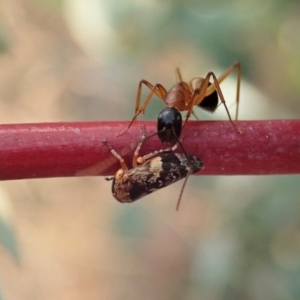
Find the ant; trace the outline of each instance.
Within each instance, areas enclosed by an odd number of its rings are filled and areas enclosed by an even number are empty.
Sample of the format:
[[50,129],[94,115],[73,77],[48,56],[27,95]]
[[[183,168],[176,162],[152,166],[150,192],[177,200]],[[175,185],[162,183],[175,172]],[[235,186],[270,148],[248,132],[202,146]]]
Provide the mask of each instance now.
[[[176,74],[177,83],[168,91],[160,84],[153,85],[149,82],[145,80],[141,80],[138,86],[135,107],[135,114],[127,128],[117,134],[119,136],[123,134],[128,130],[139,115],[144,114],[147,107],[154,94],[160,98],[165,104],[165,108],[158,114],[157,132],[160,139],[163,144],[171,145],[178,142],[182,129],[189,118],[191,114],[195,115],[193,110],[195,105],[210,112],[214,112],[219,105],[219,97],[224,106],[230,122],[239,133],[241,133],[232,120],[219,84],[230,75],[235,70],[237,70],[236,112],[236,121],[238,118],[239,98],[240,92],[241,68],[240,63],[238,61],[229,67],[218,79],[213,72],[208,72],[205,78],[200,77],[196,77],[187,82],[183,81],[180,71],[177,67]],[[142,106],[140,108],[141,93],[143,84],[147,86],[151,91]],[[182,117],[180,111],[187,111],[184,122],[182,124]],[[208,80],[213,79],[213,84]]]

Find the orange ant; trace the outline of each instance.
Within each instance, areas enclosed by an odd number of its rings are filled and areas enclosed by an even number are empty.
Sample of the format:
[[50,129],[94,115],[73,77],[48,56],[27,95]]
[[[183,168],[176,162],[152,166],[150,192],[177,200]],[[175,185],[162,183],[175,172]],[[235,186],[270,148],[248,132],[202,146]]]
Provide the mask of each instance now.
[[[177,67],[176,74],[177,83],[168,91],[160,84],[153,85],[145,80],[141,80],[138,86],[135,108],[135,114],[127,128],[116,135],[123,135],[131,126],[135,120],[140,114],[144,114],[147,107],[154,94],[160,98],[165,103],[165,107],[160,113],[158,117],[157,131],[160,139],[164,144],[173,144],[178,141],[183,127],[185,125],[191,114],[195,115],[193,110],[195,105],[213,113],[219,105],[218,94],[224,106],[230,122],[237,130],[240,134],[240,132],[232,120],[219,84],[230,75],[235,70],[237,70],[236,112],[236,121],[238,117],[239,101],[241,74],[241,67],[239,61],[230,66],[218,79],[213,72],[208,72],[205,78],[196,77],[187,82],[183,81],[180,71]],[[141,93],[143,84],[147,86],[151,91],[142,106],[140,108]],[[179,111],[187,111],[184,122],[182,124],[182,118]],[[213,83],[208,82],[212,77]]]

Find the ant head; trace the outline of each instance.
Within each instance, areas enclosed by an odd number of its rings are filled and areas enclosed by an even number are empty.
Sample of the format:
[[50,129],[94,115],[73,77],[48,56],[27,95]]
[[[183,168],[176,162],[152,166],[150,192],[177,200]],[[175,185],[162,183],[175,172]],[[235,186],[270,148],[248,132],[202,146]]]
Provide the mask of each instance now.
[[158,136],[162,143],[165,144],[176,144],[180,136],[182,127],[182,118],[181,114],[176,108],[172,107],[165,107],[160,113],[158,116],[157,129]]

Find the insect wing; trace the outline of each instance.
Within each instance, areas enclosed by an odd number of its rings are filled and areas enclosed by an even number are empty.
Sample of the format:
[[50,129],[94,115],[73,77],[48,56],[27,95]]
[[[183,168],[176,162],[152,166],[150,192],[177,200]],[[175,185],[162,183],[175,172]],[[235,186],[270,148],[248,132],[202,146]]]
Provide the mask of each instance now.
[[112,187],[113,196],[120,202],[133,202],[157,190],[167,186],[186,177],[191,167],[192,167],[192,173],[195,173],[203,168],[203,162],[196,156],[189,155],[189,161],[184,154],[170,153],[163,153],[147,161],[141,165],[128,171],[127,176],[119,180],[114,180]]

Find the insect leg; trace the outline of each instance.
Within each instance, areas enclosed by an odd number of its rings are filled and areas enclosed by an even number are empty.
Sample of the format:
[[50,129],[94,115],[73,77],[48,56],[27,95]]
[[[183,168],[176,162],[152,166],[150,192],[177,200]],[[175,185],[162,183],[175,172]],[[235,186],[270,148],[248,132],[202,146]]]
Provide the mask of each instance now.
[[184,189],[186,185],[187,181],[189,177],[192,173],[193,171],[192,167],[192,163],[186,151],[181,143],[184,137],[182,139],[178,139],[177,143],[176,144],[176,145],[180,144],[179,145],[187,159],[189,168],[188,172],[185,178],[177,201],[176,208],[177,212],[179,209],[179,208],[181,201]]
[[[150,96],[149,102],[153,95],[154,94],[161,99],[164,100],[165,96],[167,93],[167,92],[163,86],[159,84],[153,85],[147,81],[145,80],[141,80],[138,86],[138,89],[136,98],[135,113],[142,109],[139,109],[140,105],[141,94],[142,88],[142,84],[146,85],[151,91],[149,96],[148,97]],[[146,102],[148,98],[144,101]],[[144,112],[145,111],[141,112],[144,113]]]
[[[239,62],[236,62],[225,71],[217,80],[220,85],[223,81],[225,79],[236,70],[237,70],[237,81],[236,100],[236,114],[235,118],[237,121],[238,117],[238,114],[240,97],[240,93],[241,75],[241,66]],[[208,96],[209,95],[216,90],[216,86],[213,84],[207,88],[206,95],[204,96]]]
[[121,167],[123,170],[128,171],[128,168],[123,158],[113,149],[111,145],[110,146],[105,138],[102,143],[109,149],[113,156],[119,160]]
[[[167,93],[166,89],[160,84],[153,85],[147,81],[145,80],[141,80],[139,84],[136,99],[135,110],[135,114],[128,126],[127,128],[116,134],[118,136],[123,135],[131,126],[134,122],[137,117],[141,114],[144,114],[145,110],[148,105],[154,94],[164,101],[165,96]],[[150,92],[143,105],[140,108],[140,103],[142,87],[142,84],[146,85],[151,91]]]
[[140,140],[138,144],[137,145],[135,152],[134,152],[132,164],[133,168],[135,168],[138,164],[139,152],[142,145],[146,138],[146,132],[145,132],[146,130],[144,125],[141,126],[142,135]]
[[183,82],[182,76],[179,68],[176,68],[175,70],[175,74],[177,83],[182,82]]
[[171,152],[175,151],[178,146],[176,143],[174,146],[164,149],[162,149],[155,151],[143,156],[144,157],[138,157],[137,161],[138,161],[139,165],[140,164],[146,161],[159,154],[167,152]]
[[200,88],[198,89],[196,88],[193,93],[187,108],[187,113],[183,126],[185,125],[192,112],[194,104],[195,105],[201,103],[206,95],[207,91],[212,85],[208,88],[210,78],[212,77],[215,88],[220,98],[220,99],[224,106],[228,116],[229,120],[239,133],[241,133],[241,132],[236,126],[232,120],[231,116],[229,112],[228,108],[217,78],[213,72],[209,72],[206,76],[202,83]]
[[[175,69],[175,74],[177,83],[182,82],[183,82],[183,80],[180,69],[178,68]],[[196,120],[200,120],[194,111],[193,109],[192,111],[192,115],[194,116]]]

